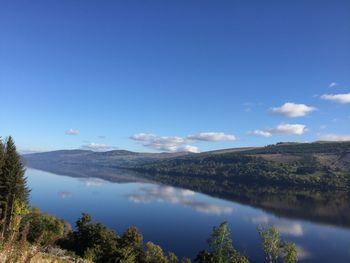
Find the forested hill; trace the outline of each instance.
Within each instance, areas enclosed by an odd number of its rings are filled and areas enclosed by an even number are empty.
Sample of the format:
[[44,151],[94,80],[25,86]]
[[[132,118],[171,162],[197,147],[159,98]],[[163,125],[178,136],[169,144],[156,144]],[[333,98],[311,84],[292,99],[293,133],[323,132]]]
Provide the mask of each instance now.
[[77,166],[119,168],[134,170],[153,174],[152,179],[158,180],[156,174],[160,174],[172,176],[185,176],[189,178],[209,178],[219,182],[223,181],[253,184],[265,184],[322,187],[345,189],[350,189],[350,142],[316,142],[312,143],[280,143],[257,148],[236,148],[205,152],[199,154],[179,153],[142,153],[119,150],[104,152],[96,152],[81,150],[66,150],[22,155],[27,166],[44,170],[57,169],[62,166]]
[[350,142],[316,142],[312,143],[280,143],[259,148],[228,149],[224,150],[179,157],[141,165],[136,168],[137,170],[154,174],[164,174],[172,176],[185,176],[189,178],[199,178],[212,179],[219,183],[220,182],[232,183],[236,182],[250,184],[259,184],[312,187],[325,188],[350,189]]

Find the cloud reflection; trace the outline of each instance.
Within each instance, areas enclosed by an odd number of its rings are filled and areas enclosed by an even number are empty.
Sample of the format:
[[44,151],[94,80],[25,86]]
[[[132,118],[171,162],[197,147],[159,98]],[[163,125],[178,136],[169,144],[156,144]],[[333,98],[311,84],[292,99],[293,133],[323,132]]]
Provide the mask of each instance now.
[[273,218],[266,215],[262,215],[260,216],[253,217],[249,220],[254,224],[261,225],[273,225],[278,229],[281,234],[295,236],[303,236],[304,232],[303,228],[301,224],[297,222],[293,222],[281,220],[276,220]]
[[99,187],[106,183],[104,180],[97,178],[87,177],[89,178],[79,178],[80,181],[84,183],[87,187]]
[[301,224],[299,223],[289,223],[283,222],[285,223],[277,224],[276,226],[280,233],[287,235],[298,236],[303,236],[304,234],[303,228]]
[[72,193],[67,191],[60,191],[62,192],[58,192],[58,195],[63,199],[70,198],[72,195]]
[[223,206],[202,201],[198,201],[194,199],[196,193],[190,190],[180,189],[170,186],[154,185],[150,185],[152,186],[142,187],[135,193],[127,195],[127,198],[131,201],[137,203],[165,202],[176,204],[180,204],[186,207],[188,207],[198,212],[209,214],[221,215],[224,214],[229,214],[233,212],[233,207]]
[[297,245],[298,260],[299,259],[301,261],[306,259],[312,257],[312,255],[310,251],[309,251],[305,248],[299,245]]

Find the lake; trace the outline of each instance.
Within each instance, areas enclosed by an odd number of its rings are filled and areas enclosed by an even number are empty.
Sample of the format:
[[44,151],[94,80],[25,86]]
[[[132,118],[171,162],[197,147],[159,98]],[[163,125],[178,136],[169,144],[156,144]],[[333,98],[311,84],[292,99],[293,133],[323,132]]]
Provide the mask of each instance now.
[[199,250],[206,249],[206,241],[209,237],[213,227],[224,221],[228,221],[231,229],[234,246],[253,262],[263,262],[263,255],[257,230],[258,226],[274,225],[280,230],[282,237],[295,243],[298,247],[300,260],[304,262],[350,262],[350,228],[310,220],[294,219],[248,205],[216,198],[189,190],[150,182],[142,179],[138,180],[134,178],[132,182],[112,182],[97,178],[98,172],[95,177],[69,177],[35,169],[27,168],[28,185],[32,190],[30,196],[31,205],[51,214],[66,220],[73,225],[82,212],[88,212],[94,219],[113,229],[120,234],[130,226],[136,226],[144,236],[145,241],[152,241],[162,246],[165,251],[172,251],[180,257],[186,256],[193,259]]

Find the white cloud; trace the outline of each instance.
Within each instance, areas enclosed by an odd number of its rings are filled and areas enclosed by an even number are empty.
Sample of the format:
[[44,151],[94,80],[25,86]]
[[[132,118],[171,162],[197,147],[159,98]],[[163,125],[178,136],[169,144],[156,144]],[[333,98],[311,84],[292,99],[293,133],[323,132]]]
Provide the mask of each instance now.
[[155,135],[147,133],[137,133],[139,134],[135,134],[129,137],[131,138],[131,139],[139,141],[147,141],[151,140],[156,137]]
[[316,108],[314,107],[308,106],[304,104],[298,104],[291,102],[287,102],[280,107],[276,107],[272,109],[272,112],[275,113],[283,115],[289,117],[293,118],[298,117],[302,117],[316,110]]
[[65,134],[68,135],[77,135],[81,132],[79,130],[75,129],[71,129],[73,128],[70,129],[65,131]]
[[196,134],[187,136],[187,138],[191,140],[206,141],[232,141],[237,140],[236,136],[230,134],[226,134],[222,132],[203,132]]
[[175,152],[179,150],[179,146],[185,145],[189,142],[187,139],[180,137],[168,137],[162,136],[164,137],[150,137],[149,140],[142,140],[145,141],[144,146],[155,149],[163,151],[166,151]]
[[265,137],[271,137],[272,135],[272,133],[268,131],[264,130],[266,131],[262,130],[256,130],[248,132],[249,135],[253,135]]
[[185,145],[184,147],[180,148],[180,151],[189,152],[195,153],[199,153],[200,151],[198,147],[190,145]]
[[275,134],[295,135],[300,135],[304,134],[308,130],[305,125],[301,124],[281,124],[277,126],[277,127],[269,129],[263,130],[257,130],[248,132],[248,134],[266,137],[269,137]]
[[350,141],[350,134],[348,135],[329,134],[319,135],[319,140],[326,141]]
[[276,127],[270,130],[271,133],[276,134],[285,134],[296,135],[300,135],[304,134],[307,130],[306,126],[302,124],[281,124]]
[[346,104],[350,103],[350,93],[345,93],[343,94],[325,94],[321,96],[321,99],[332,101],[337,103]]
[[171,137],[163,136],[158,136],[153,134],[147,133],[140,133],[130,136],[130,140],[131,139],[138,141],[143,142],[143,146],[154,149],[162,151],[175,152],[180,151],[195,152],[199,152],[199,148],[190,144],[200,141],[229,141],[238,140],[235,136],[230,134],[226,134],[222,132],[202,132],[197,134],[184,137],[175,136]]
[[91,143],[84,145],[81,147],[83,149],[95,151],[108,151],[117,149],[116,147],[112,147],[105,144],[100,144],[92,142]]
[[328,87],[331,88],[335,87],[339,85],[337,82],[331,82]]

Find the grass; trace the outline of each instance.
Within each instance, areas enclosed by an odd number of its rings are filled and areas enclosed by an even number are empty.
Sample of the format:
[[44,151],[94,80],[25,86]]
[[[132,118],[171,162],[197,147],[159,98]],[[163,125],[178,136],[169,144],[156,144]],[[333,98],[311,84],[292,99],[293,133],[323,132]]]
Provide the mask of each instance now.
[[8,238],[0,241],[0,262],[3,263],[90,263],[89,261],[78,258],[68,254],[67,255],[67,251],[61,249],[53,246],[43,247],[37,244],[32,244],[28,242],[25,235],[22,235],[22,238],[19,239],[19,233],[11,235],[12,236]]

